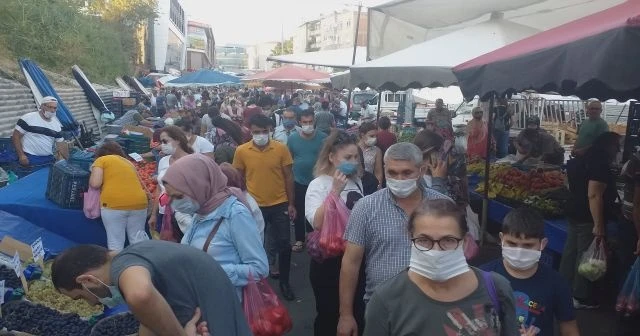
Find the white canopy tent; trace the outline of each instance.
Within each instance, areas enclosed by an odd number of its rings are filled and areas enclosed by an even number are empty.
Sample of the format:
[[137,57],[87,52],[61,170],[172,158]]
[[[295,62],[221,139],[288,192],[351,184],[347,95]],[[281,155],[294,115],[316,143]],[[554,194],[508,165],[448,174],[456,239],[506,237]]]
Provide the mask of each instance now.
[[369,87],[380,89],[400,90],[408,88],[437,87],[454,85],[457,81],[452,71],[453,67],[468,60],[472,59],[538,32],[536,29],[499,18],[494,16],[488,21],[464,28],[410,47],[383,57],[351,67],[350,72],[350,86]]
[[368,13],[369,22],[368,37],[368,59],[375,59],[456,30],[486,21],[493,12],[504,12],[504,19],[543,31],[591,14],[598,12],[621,3],[626,0],[477,0],[395,0],[377,6],[371,7]]
[[351,88],[349,83],[350,81],[350,71],[348,70],[346,71],[340,72],[332,74],[330,78],[331,84],[334,89],[338,89],[340,90],[345,89],[349,89]]
[[[269,61],[274,61],[283,63],[300,64],[316,66],[320,66],[338,68],[349,68],[352,64],[353,52],[353,48],[344,48],[342,49],[328,50],[293,54],[276,56],[270,56],[266,59]],[[366,47],[357,47],[355,64],[361,63],[366,61]]]

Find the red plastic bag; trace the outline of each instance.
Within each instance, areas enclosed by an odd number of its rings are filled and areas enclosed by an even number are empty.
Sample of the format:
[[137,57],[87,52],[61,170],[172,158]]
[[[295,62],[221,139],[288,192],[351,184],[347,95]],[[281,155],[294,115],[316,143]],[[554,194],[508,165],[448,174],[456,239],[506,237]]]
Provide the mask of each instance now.
[[313,231],[307,235],[306,244],[306,248],[309,255],[315,260],[319,262],[325,261],[326,257],[323,250],[319,245],[320,235],[320,231]]
[[640,257],[636,259],[636,260],[628,275],[619,295],[616,304],[616,311],[629,316],[634,314],[640,310]]
[[607,260],[605,242],[603,238],[599,237],[595,237],[588,249],[582,255],[578,268],[578,273],[582,276],[591,281],[595,281],[601,278],[606,273],[607,267]]
[[255,282],[250,274],[248,284],[244,287],[243,294],[243,304],[244,312],[252,332],[254,336],[281,336],[288,332],[292,329],[292,321],[286,308],[281,302],[268,283],[266,278]]
[[318,244],[322,250],[325,258],[340,256],[344,253],[346,246],[346,242],[343,238],[350,213],[350,211],[340,197],[332,191],[327,197],[324,202],[325,211],[323,225],[321,229]]
[[100,189],[89,187],[87,192],[83,193],[83,211],[86,217],[90,219],[95,219],[100,217],[101,206],[100,205],[100,199],[101,193]]
[[160,234],[160,239],[163,240],[175,242],[180,242],[176,238],[172,222],[173,212],[170,205],[168,203],[165,207],[165,213],[163,217],[161,229]]

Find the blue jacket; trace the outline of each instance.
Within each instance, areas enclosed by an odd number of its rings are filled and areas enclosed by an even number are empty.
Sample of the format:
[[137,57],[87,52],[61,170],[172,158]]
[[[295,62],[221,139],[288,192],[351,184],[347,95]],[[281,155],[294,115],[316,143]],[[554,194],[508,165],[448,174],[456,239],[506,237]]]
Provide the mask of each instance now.
[[240,298],[242,301],[242,288],[247,285],[250,273],[255,281],[266,277],[269,269],[266,253],[259,235],[256,223],[249,209],[234,196],[231,196],[217,208],[207,215],[195,215],[192,223],[182,239],[182,244],[189,245],[202,250],[208,236],[221,217],[224,218],[217,233],[209,244],[208,254],[212,256],[221,266],[227,274],[233,284],[237,289]]

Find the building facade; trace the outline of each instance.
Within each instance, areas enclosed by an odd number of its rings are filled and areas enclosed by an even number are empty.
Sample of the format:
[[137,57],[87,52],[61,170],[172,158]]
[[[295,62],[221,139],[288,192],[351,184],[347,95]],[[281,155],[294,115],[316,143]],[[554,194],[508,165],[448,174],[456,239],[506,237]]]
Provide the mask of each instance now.
[[210,25],[194,21],[188,21],[187,28],[187,61],[186,68],[191,71],[200,69],[213,67],[215,63],[215,41],[212,29]]
[[[323,50],[329,50],[353,47],[355,34],[355,26],[358,21],[358,11],[344,9],[346,10],[335,11],[328,14],[324,14],[318,19],[309,21],[304,23],[297,28],[294,37],[294,53],[311,52]],[[367,12],[360,12],[359,28],[357,42],[357,46],[366,46],[367,40],[367,31],[368,19]]]
[[158,17],[148,23],[146,33],[144,37],[145,62],[151,72],[172,72],[184,70],[186,66],[186,59],[187,41],[186,37],[187,29],[187,23],[185,11],[180,0],[158,0]]
[[271,55],[272,50],[277,46],[279,42],[264,42],[248,47],[248,70],[256,70],[267,71],[273,69],[273,62],[268,62],[267,57]]
[[231,72],[243,72],[249,68],[249,58],[247,46],[235,44],[227,44],[215,47],[216,61],[215,66],[224,71]]

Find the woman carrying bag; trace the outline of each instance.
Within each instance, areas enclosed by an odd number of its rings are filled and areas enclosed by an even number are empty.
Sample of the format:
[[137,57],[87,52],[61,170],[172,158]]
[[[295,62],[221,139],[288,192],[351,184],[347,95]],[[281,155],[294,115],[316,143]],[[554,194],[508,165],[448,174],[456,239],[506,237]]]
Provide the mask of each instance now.
[[268,264],[266,254],[255,221],[248,208],[241,190],[227,187],[227,178],[216,163],[210,158],[202,154],[193,154],[180,159],[171,165],[164,176],[163,181],[167,194],[171,199],[171,205],[174,210],[193,216],[193,221],[183,238],[181,243],[204,250],[220,264],[237,290],[238,297],[242,300],[242,290],[252,278],[258,280],[264,278],[268,273]]

